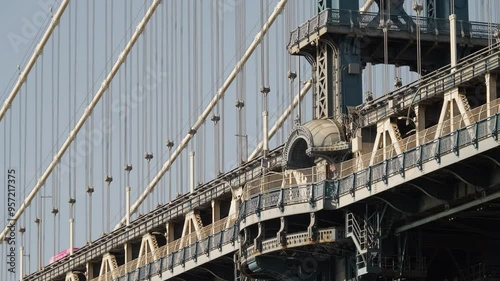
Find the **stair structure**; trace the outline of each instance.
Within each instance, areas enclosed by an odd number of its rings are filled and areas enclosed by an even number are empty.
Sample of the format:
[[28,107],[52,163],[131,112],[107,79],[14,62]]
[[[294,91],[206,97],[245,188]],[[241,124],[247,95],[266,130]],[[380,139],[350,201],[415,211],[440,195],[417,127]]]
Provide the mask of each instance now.
[[379,234],[380,230],[369,223],[369,221],[357,218],[353,213],[349,212],[346,215],[346,237],[350,237],[356,247],[356,269],[358,277],[369,274],[377,274],[381,272],[380,260],[380,243]]

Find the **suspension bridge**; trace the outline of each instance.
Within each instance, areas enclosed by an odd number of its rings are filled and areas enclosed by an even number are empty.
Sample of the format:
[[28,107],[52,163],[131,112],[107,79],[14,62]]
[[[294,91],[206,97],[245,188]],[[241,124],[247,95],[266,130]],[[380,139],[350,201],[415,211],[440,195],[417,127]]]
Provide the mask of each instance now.
[[[42,12],[25,25],[34,30],[28,54],[18,66],[2,97],[0,124],[5,189],[1,240],[1,279],[26,281],[235,280],[500,280],[498,217],[500,212],[499,145],[500,105],[497,82],[500,69],[500,27],[497,13],[500,2],[491,0],[471,1],[334,0],[188,1],[146,0],[137,2],[56,0],[43,2]],[[8,33],[13,49],[29,42],[27,34]]]

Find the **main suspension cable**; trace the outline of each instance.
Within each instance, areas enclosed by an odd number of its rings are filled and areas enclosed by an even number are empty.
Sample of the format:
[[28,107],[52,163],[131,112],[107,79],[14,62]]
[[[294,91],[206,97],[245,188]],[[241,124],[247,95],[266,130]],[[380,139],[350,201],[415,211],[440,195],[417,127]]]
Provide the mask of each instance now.
[[15,224],[45,183],[47,179],[60,161],[62,157],[67,150],[86,121],[106,90],[127,56],[139,37],[158,6],[161,2],[161,0],[154,0],[142,21],[139,24],[137,29],[120,56],[110,72],[105,79],[99,89],[81,117],[58,152],[53,158],[48,167],[39,179],[37,183],[9,223],[0,234],[0,241],[3,242],[5,237],[9,230],[9,225]]

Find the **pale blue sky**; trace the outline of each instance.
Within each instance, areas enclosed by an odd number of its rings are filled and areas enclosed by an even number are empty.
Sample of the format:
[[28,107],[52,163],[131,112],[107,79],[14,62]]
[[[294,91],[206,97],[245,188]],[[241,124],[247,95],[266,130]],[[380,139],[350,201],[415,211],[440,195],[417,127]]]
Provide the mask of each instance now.
[[[125,178],[123,170],[125,149],[134,168],[131,173],[132,201],[136,198],[167,157],[166,140],[172,138],[177,146],[196,116],[196,108],[204,107],[213,94],[212,80],[220,73],[219,83],[223,81],[234,65],[236,56],[235,44],[239,42],[246,47],[256,34],[259,26],[260,1],[246,2],[246,31],[238,36],[247,39],[242,43],[235,32],[235,18],[242,19],[234,0],[221,0],[218,7],[215,1],[198,1],[198,34],[205,33],[196,38],[192,37],[194,22],[192,1],[168,1],[160,7],[147,29],[145,51],[142,37],[129,57],[125,72],[125,65],[113,82],[108,101],[104,97],[94,112],[95,134],[102,132],[100,122],[105,114],[110,114],[115,126],[110,134],[97,135],[91,143],[93,154],[93,180],[87,176],[85,143],[85,128],[81,132],[72,152],[77,164],[69,166],[69,150],[62,161],[60,175],[52,174],[41,193],[46,199],[35,199],[22,222],[27,227],[26,244],[30,258],[29,271],[36,269],[36,226],[33,222],[37,214],[43,218],[43,264],[56,253],[68,247],[68,200],[70,192],[76,189],[76,248],[84,245],[88,237],[86,192],[86,182],[95,188],[93,199],[92,240],[100,236],[106,223],[106,208],[102,209],[102,203],[108,202],[104,179],[107,174],[113,176],[110,214],[111,230],[123,213]],[[144,13],[143,7],[144,1],[134,1],[130,12],[130,2],[113,1],[113,25],[108,24],[107,32],[109,40],[105,40],[106,24],[105,3],[109,3],[107,19],[111,22],[111,1],[96,0],[95,55],[92,50],[92,39],[87,46],[87,31],[92,37],[92,28],[87,29],[87,19],[92,26],[92,4],[87,18],[87,3],[94,1],[73,1],[28,79],[28,88],[23,88],[6,118],[0,124],[0,154],[4,156],[0,164],[2,172],[11,166],[19,170],[18,200],[33,188],[35,181],[46,168],[52,156],[65,139],[75,119],[81,116],[87,95],[92,96],[103,79],[102,73],[108,70],[123,47],[126,28],[125,21],[134,28]],[[46,16],[50,3],[55,3],[53,13],[58,7],[59,0],[9,1],[1,11],[0,79],[1,99],[12,89],[12,77],[17,78],[17,65],[24,66],[27,54],[31,55],[34,38],[31,27],[46,29],[35,21]],[[285,17],[281,16],[270,34],[269,64],[270,104],[271,125],[279,115],[289,97],[287,80],[286,49],[289,28],[285,28]],[[255,56],[247,64],[246,85],[239,86],[246,91],[247,129],[243,133],[248,135],[250,150],[254,147],[260,133],[261,95],[258,91],[262,83],[260,77],[260,57]],[[236,119],[235,114],[236,82],[225,97],[224,171],[236,166]],[[206,162],[203,173],[198,174],[198,181],[210,180],[214,173],[214,150],[213,123],[207,121],[204,141],[198,139],[188,148],[205,157],[197,159],[197,163]],[[211,31],[210,11],[218,8],[224,23],[223,63],[219,69],[209,66],[217,56],[212,54],[211,41],[217,34]],[[297,6],[287,23],[293,28],[312,15],[312,5],[298,0],[289,2]],[[184,191],[188,189],[186,152],[182,156],[182,175],[180,163],[174,166],[173,197],[177,194],[177,185]],[[166,176],[151,201],[145,201],[142,212],[168,200]],[[120,122],[125,95],[129,95],[128,106],[128,149],[124,148],[124,122]],[[3,257],[0,269],[2,280],[15,280],[6,271]],[[153,153],[154,157],[150,164],[150,174],[144,156],[147,151]],[[145,90],[147,94],[138,99],[130,96],[136,89]],[[272,144],[273,148],[287,134],[284,130]],[[51,213],[53,206],[61,211],[54,219]],[[270,1],[270,12],[278,1]],[[199,50],[196,66],[194,50]],[[106,154],[110,155],[108,172],[107,165]],[[0,212],[5,213],[3,201]],[[304,74],[308,66],[303,62]],[[193,69],[199,70],[197,79]],[[309,104],[305,112],[311,112]],[[114,108],[108,112],[102,108]],[[106,57],[110,62],[106,67]],[[76,70],[76,86],[74,76]]]
[[[110,91],[107,107],[105,97],[94,112],[96,133],[103,116],[103,108],[114,108],[108,112],[115,125],[111,133],[92,142],[94,179],[87,178],[85,141],[83,128],[73,150],[73,157],[77,151],[76,165],[68,166],[69,156],[66,152],[60,175],[49,178],[41,194],[54,197],[35,200],[21,223],[27,226],[26,243],[30,257],[29,271],[36,269],[36,228],[33,222],[37,212],[35,206],[43,200],[44,242],[43,260],[45,265],[51,255],[68,247],[68,193],[76,188],[77,205],[76,223],[77,227],[75,247],[83,246],[87,240],[86,213],[86,182],[94,186],[92,239],[100,237],[107,209],[101,210],[102,203],[107,201],[104,177],[108,174],[113,176],[110,217],[112,228],[123,214],[124,192],[126,183],[123,169],[126,151],[134,168],[131,174],[132,197],[133,201],[167,158],[166,139],[172,139],[177,145],[193,123],[197,108],[203,108],[213,94],[213,80],[218,76],[225,78],[234,65],[236,56],[235,44],[240,43],[246,48],[258,31],[260,12],[260,1],[245,1],[246,28],[240,39],[237,33],[242,17],[234,0],[204,1],[197,0],[198,34],[204,33],[193,39],[194,10],[189,1],[182,0],[163,3],[147,29],[145,54],[142,37],[132,52],[130,58],[115,79]],[[54,35],[47,45],[44,54],[28,79],[28,89],[24,88],[14,103],[13,108],[0,124],[0,174],[4,174],[9,166],[19,170],[18,200],[29,191],[67,135],[68,129],[82,113],[87,95],[92,96],[103,79],[102,73],[115,61],[124,44],[122,39],[130,37],[126,24],[134,28],[144,13],[144,1],[113,1],[113,24],[108,24],[108,39],[106,43],[105,7],[108,2],[108,19],[111,23],[111,0],[72,1]],[[23,67],[38,40],[34,35],[45,31],[46,25],[38,23],[49,15],[48,8],[53,4],[56,11],[61,0],[19,0],[4,2],[0,11],[0,101],[3,101],[13,84],[12,78],[17,78],[17,64]],[[290,0],[288,9],[278,20],[269,35],[269,73],[271,126],[289,101],[290,91],[286,74],[289,69],[297,71],[293,57],[287,65],[286,46],[288,42],[288,32],[313,15],[313,1]],[[248,135],[250,154],[260,135],[261,95],[258,91],[261,83],[260,49],[247,63],[244,83],[240,80],[239,88],[245,93],[246,120],[244,134]],[[234,168],[236,164],[236,83],[234,83],[225,97],[224,171]],[[214,174],[214,142],[212,121],[207,121],[205,130],[189,149],[197,152],[197,164],[205,163],[203,170],[197,173],[199,182],[210,180]],[[210,66],[217,57],[211,46],[217,32],[211,32],[211,14],[217,6],[224,19],[224,60],[219,69]],[[188,188],[187,152],[182,155],[182,177],[180,163],[174,166],[173,197],[179,185],[185,192]],[[131,97],[131,92],[137,89],[146,90],[145,100],[129,98],[127,150],[125,146],[123,114],[124,96]],[[160,184],[150,208],[168,200],[168,175]],[[95,17],[95,54],[91,43],[87,45],[87,33],[93,38],[91,29],[87,28],[87,21],[92,22],[92,9],[87,12],[87,4],[96,2]],[[9,281],[19,277],[7,274],[4,260],[6,248],[1,244],[0,279]],[[272,148],[283,141],[292,126],[289,121],[283,130],[271,142]],[[480,12],[486,0],[471,0],[477,3],[471,12],[472,21],[485,14]],[[312,105],[310,95],[304,103],[305,119],[311,118]],[[154,158],[150,164],[150,175],[143,155],[152,151]],[[5,224],[5,199],[0,201],[1,224]],[[309,79],[309,66],[303,61],[302,79]],[[51,210],[53,206],[60,209],[55,228]],[[492,11],[500,6],[498,0],[492,0]],[[110,156],[108,173],[106,169],[106,150]],[[271,0],[269,10],[273,9],[278,0]],[[383,78],[374,71],[374,82]],[[402,77],[407,81],[415,78],[411,74]],[[195,50],[199,50],[196,65],[194,60]],[[55,251],[53,232],[57,233]],[[380,84],[374,90],[380,95]],[[498,21],[496,13],[491,19]],[[106,57],[110,62],[106,67]],[[196,77],[194,69],[199,70]],[[74,76],[76,70],[76,86]]]

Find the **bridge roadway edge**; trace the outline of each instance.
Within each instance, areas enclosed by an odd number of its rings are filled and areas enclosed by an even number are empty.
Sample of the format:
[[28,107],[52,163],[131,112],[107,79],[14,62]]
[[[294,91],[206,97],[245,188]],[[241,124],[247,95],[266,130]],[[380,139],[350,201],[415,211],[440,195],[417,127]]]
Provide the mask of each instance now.
[[[123,226],[100,238],[74,252],[73,256],[68,256],[60,260],[46,266],[41,270],[24,277],[24,281],[37,281],[52,280],[56,278],[64,278],[67,272],[74,270],[79,267],[83,267],[89,260],[93,260],[101,257],[106,253],[123,245],[128,241],[139,238],[144,234],[156,228],[166,224],[170,220],[181,217],[193,209],[191,206],[198,206],[208,203],[212,200],[227,194],[231,194],[231,187],[227,185],[241,185],[260,176],[261,172],[261,157],[257,158],[238,167],[197,188],[194,194],[185,194],[174,200],[169,204],[164,205],[147,214],[142,216],[131,222],[130,226]],[[281,164],[281,159],[282,145],[269,152],[271,159],[268,163],[272,169]]]
[[382,181],[372,182],[372,186],[371,189],[363,188],[357,188],[354,192],[354,196],[349,194],[339,195],[339,201],[338,208],[342,208],[359,201],[391,189],[395,187],[428,174],[466,159],[476,156],[499,146],[499,142],[490,135],[478,141],[478,147],[476,148],[471,144],[467,146],[460,148],[460,153],[457,155],[451,152],[440,155],[440,161],[430,160],[422,163],[422,171],[417,167],[415,167],[405,170],[405,175],[404,177],[399,174],[394,174],[388,178],[388,184],[386,184]]

